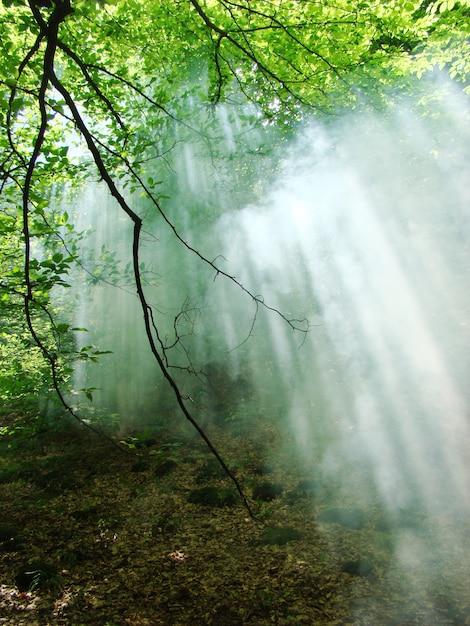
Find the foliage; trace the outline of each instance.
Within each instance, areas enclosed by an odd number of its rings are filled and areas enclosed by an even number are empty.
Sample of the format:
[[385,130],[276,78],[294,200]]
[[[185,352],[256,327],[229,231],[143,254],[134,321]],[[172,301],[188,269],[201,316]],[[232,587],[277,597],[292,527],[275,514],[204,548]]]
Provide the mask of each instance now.
[[[182,239],[167,212],[160,174],[171,177],[168,161],[173,145],[196,135],[214,159],[220,158],[215,110],[220,102],[236,108],[248,101],[254,106],[240,118],[243,126],[276,125],[287,134],[306,113],[329,114],[357,104],[365,94],[380,103],[389,98],[390,88],[405,89],[414,75],[422,77],[437,67],[446,70],[452,79],[465,85],[469,69],[468,40],[469,0],[395,0],[388,2],[340,0],[336,2],[249,0],[156,0],[150,3],[134,0],[95,3],[83,0],[4,0],[0,7],[0,122],[4,131],[0,137],[0,245],[2,343],[1,398],[21,397],[29,391],[34,396],[43,388],[54,388],[66,406],[65,388],[76,360],[95,360],[104,352],[92,345],[77,348],[75,338],[78,331],[69,321],[73,305],[65,295],[77,265],[86,271],[92,282],[131,283],[141,302],[150,347],[188,420],[182,396],[169,373],[168,346],[162,342],[145,295],[144,267],[138,255],[143,221],[133,204],[133,193],[147,197],[150,215],[158,215],[182,245],[253,298],[257,308],[265,304],[261,301]],[[67,212],[59,209],[63,197],[87,181],[101,179],[133,227],[132,259],[123,272],[113,250],[103,248],[95,264],[83,256],[81,246],[86,234],[75,229]],[[91,399],[93,385],[82,391]],[[195,200],[193,212],[202,210]]]
[[46,586],[58,585],[58,575],[54,567],[48,563],[40,562],[35,562],[21,567],[16,576],[16,583],[20,592],[35,591]]

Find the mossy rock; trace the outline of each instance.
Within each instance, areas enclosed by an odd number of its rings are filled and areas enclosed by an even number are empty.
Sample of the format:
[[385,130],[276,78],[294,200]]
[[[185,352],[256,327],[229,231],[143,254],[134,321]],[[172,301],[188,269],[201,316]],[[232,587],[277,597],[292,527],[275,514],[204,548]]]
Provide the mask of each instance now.
[[335,523],[352,530],[359,530],[365,526],[368,520],[366,514],[360,509],[333,508],[320,513],[317,517],[317,521],[327,523]]
[[263,482],[263,483],[256,485],[253,489],[252,495],[255,500],[260,500],[265,502],[269,502],[273,500],[277,497],[282,493],[283,489],[282,485],[274,483],[268,482]]
[[177,467],[177,462],[172,459],[167,459],[160,462],[156,465],[154,473],[158,477],[162,477],[168,474],[172,471]]
[[303,539],[303,535],[298,531],[292,528],[272,527],[267,527],[255,543],[258,545],[284,545],[292,541],[298,541]]
[[215,507],[233,506],[237,503],[238,497],[235,491],[230,488],[222,488],[222,489],[210,486],[207,486],[191,491],[188,496],[188,502],[201,505]]
[[215,479],[223,477],[225,473],[219,463],[215,458],[211,458],[203,465],[196,477],[196,482],[201,483],[211,481]]

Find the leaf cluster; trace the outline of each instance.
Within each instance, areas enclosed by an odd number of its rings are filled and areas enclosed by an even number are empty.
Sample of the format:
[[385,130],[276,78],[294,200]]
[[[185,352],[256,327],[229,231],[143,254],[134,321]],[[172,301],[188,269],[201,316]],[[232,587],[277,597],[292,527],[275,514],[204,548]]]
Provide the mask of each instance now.
[[[466,84],[469,68],[468,41],[470,0],[394,0],[384,3],[373,0],[287,0],[280,2],[269,0],[124,0],[115,2],[80,0],[4,0],[0,5],[0,126],[0,229],[1,259],[0,308],[8,354],[17,349],[21,360],[1,375],[11,392],[14,377],[26,367],[28,346],[21,352],[27,331],[34,340],[39,371],[48,363],[55,386],[67,379],[73,359],[95,360],[102,351],[91,345],[76,351],[71,323],[55,296],[69,289],[75,269],[84,269],[94,284],[103,281],[118,285],[123,274],[132,270],[154,352],[164,369],[166,352],[143,292],[145,267],[138,256],[142,218],[132,206],[133,193],[143,195],[148,201],[148,213],[158,217],[176,239],[219,275],[219,267],[184,241],[162,205],[168,198],[161,184],[166,175],[169,189],[177,191],[179,181],[171,179],[173,148],[195,136],[204,148],[204,158],[216,164],[221,162],[219,103],[240,111],[240,103],[250,102],[253,109],[240,115],[241,136],[248,127],[277,126],[288,134],[307,113],[330,114],[355,105],[365,93],[379,103],[389,97],[390,87],[407,88],[413,76],[424,76],[436,67],[446,70],[455,81]],[[57,209],[63,196],[84,184],[101,178],[135,228],[132,259],[123,266],[115,251],[102,248],[94,268],[80,252],[85,233],[76,231],[66,211]],[[241,180],[256,169],[251,164],[265,149],[250,144],[252,159],[238,160],[233,168]],[[266,306],[262,298],[251,294],[231,276],[223,274],[254,300],[256,308]],[[193,211],[212,211],[193,202]],[[224,159],[237,159],[225,150]]]

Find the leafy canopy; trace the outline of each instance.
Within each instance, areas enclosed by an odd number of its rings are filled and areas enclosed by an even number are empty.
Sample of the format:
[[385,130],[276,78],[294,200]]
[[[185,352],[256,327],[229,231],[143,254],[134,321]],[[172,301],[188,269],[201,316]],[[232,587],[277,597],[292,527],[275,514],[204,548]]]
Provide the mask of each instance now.
[[[245,123],[271,124],[289,132],[306,112],[323,116],[354,105],[365,95],[379,105],[389,97],[390,89],[405,90],[412,80],[440,68],[463,87],[467,84],[470,61],[468,50],[470,0],[390,0],[320,0],[112,0],[3,0],[0,6],[0,122],[0,246],[0,314],[3,324],[1,339],[6,353],[29,354],[31,337],[35,346],[33,371],[52,371],[52,386],[58,391],[71,373],[65,362],[94,357],[100,352],[90,345],[85,352],[75,349],[70,325],[57,322],[51,292],[68,289],[70,268],[81,263],[80,249],[83,233],[76,233],[68,214],[57,210],[59,198],[90,177],[102,179],[134,226],[133,255],[134,280],[143,307],[151,348],[164,371],[167,358],[146,303],[139,252],[142,219],[121,193],[123,185],[142,193],[172,229],[155,176],[149,173],[149,164],[163,159],[174,143],[194,134],[210,144],[214,139],[210,112],[220,102],[236,106],[241,102],[253,102],[256,112]],[[2,380],[11,393],[21,395],[17,381],[27,359],[25,355],[2,371]],[[97,279],[106,273],[90,267],[87,271]],[[207,114],[195,117],[196,109]]]

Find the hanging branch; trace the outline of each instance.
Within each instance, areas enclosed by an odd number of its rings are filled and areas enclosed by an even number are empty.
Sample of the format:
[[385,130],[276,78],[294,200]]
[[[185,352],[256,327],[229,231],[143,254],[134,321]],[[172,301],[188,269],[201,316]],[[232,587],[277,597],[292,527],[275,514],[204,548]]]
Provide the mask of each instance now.
[[[63,98],[67,105],[76,126],[85,141],[100,175],[114,198],[133,224],[133,236],[132,253],[134,276],[138,298],[142,309],[147,338],[152,352],[163,375],[173,390],[176,400],[184,415],[200,435],[227,475],[233,482],[248,513],[253,518],[254,514],[239,482],[201,426],[186,407],[183,396],[176,382],[171,375],[157,347],[153,333],[154,325],[151,308],[146,299],[140,269],[139,251],[142,228],[142,220],[132,209],[119,191],[102,158],[100,151],[80,113],[72,96],[56,75],[54,68],[54,59],[58,44],[58,36],[59,26],[72,11],[69,0],[62,0],[56,3],[46,24],[37,7],[30,2],[30,7],[46,41],[39,97],[40,123],[33,150],[28,162],[22,191],[23,217],[23,230],[25,243],[24,272],[26,291],[24,298],[26,319],[31,335],[50,365],[54,388],[61,402],[71,415],[94,430],[94,428],[79,418],[68,404],[60,390],[57,355],[51,352],[35,330],[33,319],[32,310],[36,305],[31,277],[31,237],[29,221],[29,200],[34,172],[41,153],[49,123],[46,110],[46,92],[49,85],[53,86]],[[99,96],[104,99],[103,93],[98,92]],[[105,99],[108,105],[112,107],[111,103]]]
[[[266,303],[262,297],[250,291],[234,276],[222,270],[214,260],[209,259],[186,241],[166,214],[155,195],[126,157],[113,150],[92,133],[80,112],[72,94],[58,77],[54,68],[54,60],[57,49],[61,50],[79,70],[96,98],[100,101],[104,109],[123,134],[125,142],[129,135],[126,123],[104,90],[91,74],[90,70],[97,70],[117,80],[176,121],[190,127],[186,122],[177,119],[136,85],[108,70],[95,64],[87,64],[70,47],[59,40],[58,34],[60,25],[73,10],[69,0],[56,0],[46,22],[35,0],[29,0],[31,11],[41,31],[35,43],[21,65],[21,72],[39,49],[42,42],[46,42],[41,83],[38,96],[40,123],[32,154],[28,162],[23,189],[23,211],[25,246],[25,278],[26,288],[25,305],[27,322],[32,336],[50,364],[55,389],[62,403],[76,418],[80,419],[67,404],[60,390],[57,356],[51,353],[35,330],[31,309],[36,306],[30,273],[31,261],[29,222],[29,202],[34,171],[43,146],[48,125],[46,92],[50,85],[63,97],[70,113],[67,117],[74,125],[84,139],[100,176],[124,213],[131,220],[133,229],[132,262],[136,290],[143,314],[146,334],[151,351],[164,377],[172,388],[177,402],[185,417],[200,435],[227,475],[233,482],[249,514],[253,516],[250,506],[239,483],[207,435],[186,406],[184,397],[169,371],[171,367],[166,354],[167,348],[161,340],[151,307],[146,298],[140,267],[139,254],[143,222],[122,195],[103,158],[104,151],[123,162],[129,173],[140,185],[178,241],[215,272],[214,281],[217,276],[222,276],[232,282],[253,301],[255,308],[254,318],[246,341],[252,333],[261,306],[280,316],[293,329],[306,333],[309,329],[308,321],[288,318],[282,312]],[[290,90],[274,72],[260,62],[246,37],[245,44],[239,43],[231,33],[218,28],[204,12],[197,0],[190,0],[193,6],[208,28],[216,34],[215,62],[219,73],[219,88],[222,81],[222,70],[218,63],[221,56],[220,48],[225,38],[257,66],[269,79],[279,84],[292,96]],[[9,143],[14,148],[12,138]],[[211,139],[203,135],[206,141]]]
[[63,97],[72,115],[78,129],[83,136],[101,177],[107,186],[111,194],[116,200],[121,208],[133,223],[133,236],[132,253],[134,273],[138,298],[141,304],[147,338],[152,352],[164,377],[170,385],[175,395],[177,402],[186,418],[198,432],[227,475],[231,479],[251,517],[255,517],[240,484],[234,474],[228,467],[218,451],[205,432],[186,407],[183,396],[176,382],[169,372],[158,350],[152,331],[152,319],[151,308],[146,299],[140,273],[140,266],[139,251],[142,226],[142,219],[133,211],[117,188],[102,159],[101,154],[80,114],[72,97],[53,71],[51,78],[51,83]]
[[[323,108],[308,102],[292,89],[289,85],[296,82],[291,79],[287,80],[262,61],[253,49],[252,45],[247,36],[249,29],[238,28],[234,31],[222,29],[213,22],[198,0],[189,0],[197,13],[203,21],[207,28],[218,36],[215,51],[215,61],[219,77],[219,82],[218,91],[221,92],[222,88],[222,74],[219,64],[219,57],[223,58],[220,52],[222,41],[226,40],[245,57],[251,61],[259,70],[267,80],[280,87],[288,96],[301,105],[312,109],[316,109],[325,112]],[[342,79],[337,69],[325,58],[317,52],[309,48],[302,43],[283,26],[282,29],[296,44],[302,47],[328,67],[337,77]],[[242,43],[233,35],[240,34],[245,43]],[[279,28],[279,22],[273,18],[269,18]],[[255,13],[252,8],[248,7],[248,13]],[[306,82],[307,77],[303,76],[302,80],[297,82]],[[231,10],[229,10],[235,23],[237,23]],[[236,73],[232,72],[235,77],[236,79]]]
[[[36,307],[45,312],[54,327],[53,321],[49,312],[42,303],[37,301],[34,294],[33,283],[31,276],[31,260],[30,197],[33,177],[38,160],[41,154],[48,126],[48,120],[46,108],[46,94],[49,84],[54,73],[53,67],[60,25],[72,11],[68,0],[64,1],[55,5],[46,24],[36,6],[31,4],[31,9],[41,29],[41,33],[20,66],[20,74],[27,65],[30,59],[39,51],[42,40],[46,39],[46,46],[43,62],[43,69],[38,96],[38,101],[40,120],[38,131],[29,160],[25,163],[26,171],[22,188],[22,204],[24,251],[24,278],[25,282],[24,305],[26,322],[31,336],[49,365],[54,389],[62,405],[70,415],[95,433],[105,437],[114,445],[121,449],[114,440],[98,430],[80,418],[66,400],[61,390],[58,357],[56,353],[51,351],[36,331],[33,319],[33,311]],[[12,144],[11,134],[8,138]]]
[[[97,146],[99,145],[113,156],[125,164],[128,171],[139,184],[179,242],[203,262],[214,270],[215,278],[220,275],[232,282],[254,302],[256,310],[253,323],[250,329],[249,336],[254,327],[259,307],[262,307],[276,314],[294,330],[304,333],[308,333],[310,329],[310,322],[305,318],[301,319],[289,318],[278,309],[269,305],[261,295],[254,293],[247,288],[234,276],[224,271],[212,260],[208,258],[186,241],[169,218],[158,200],[127,158],[113,150],[97,139],[88,131],[93,142]],[[96,69],[111,76],[141,96],[151,104],[158,108],[176,122],[183,125],[210,142],[210,137],[200,132],[182,120],[174,116],[168,111],[130,82],[107,70],[97,65],[88,66],[82,62],[75,52],[59,41],[57,46],[77,64],[90,87],[102,102],[121,128],[125,130],[125,125],[121,117],[112,104],[90,75],[88,68]]]

